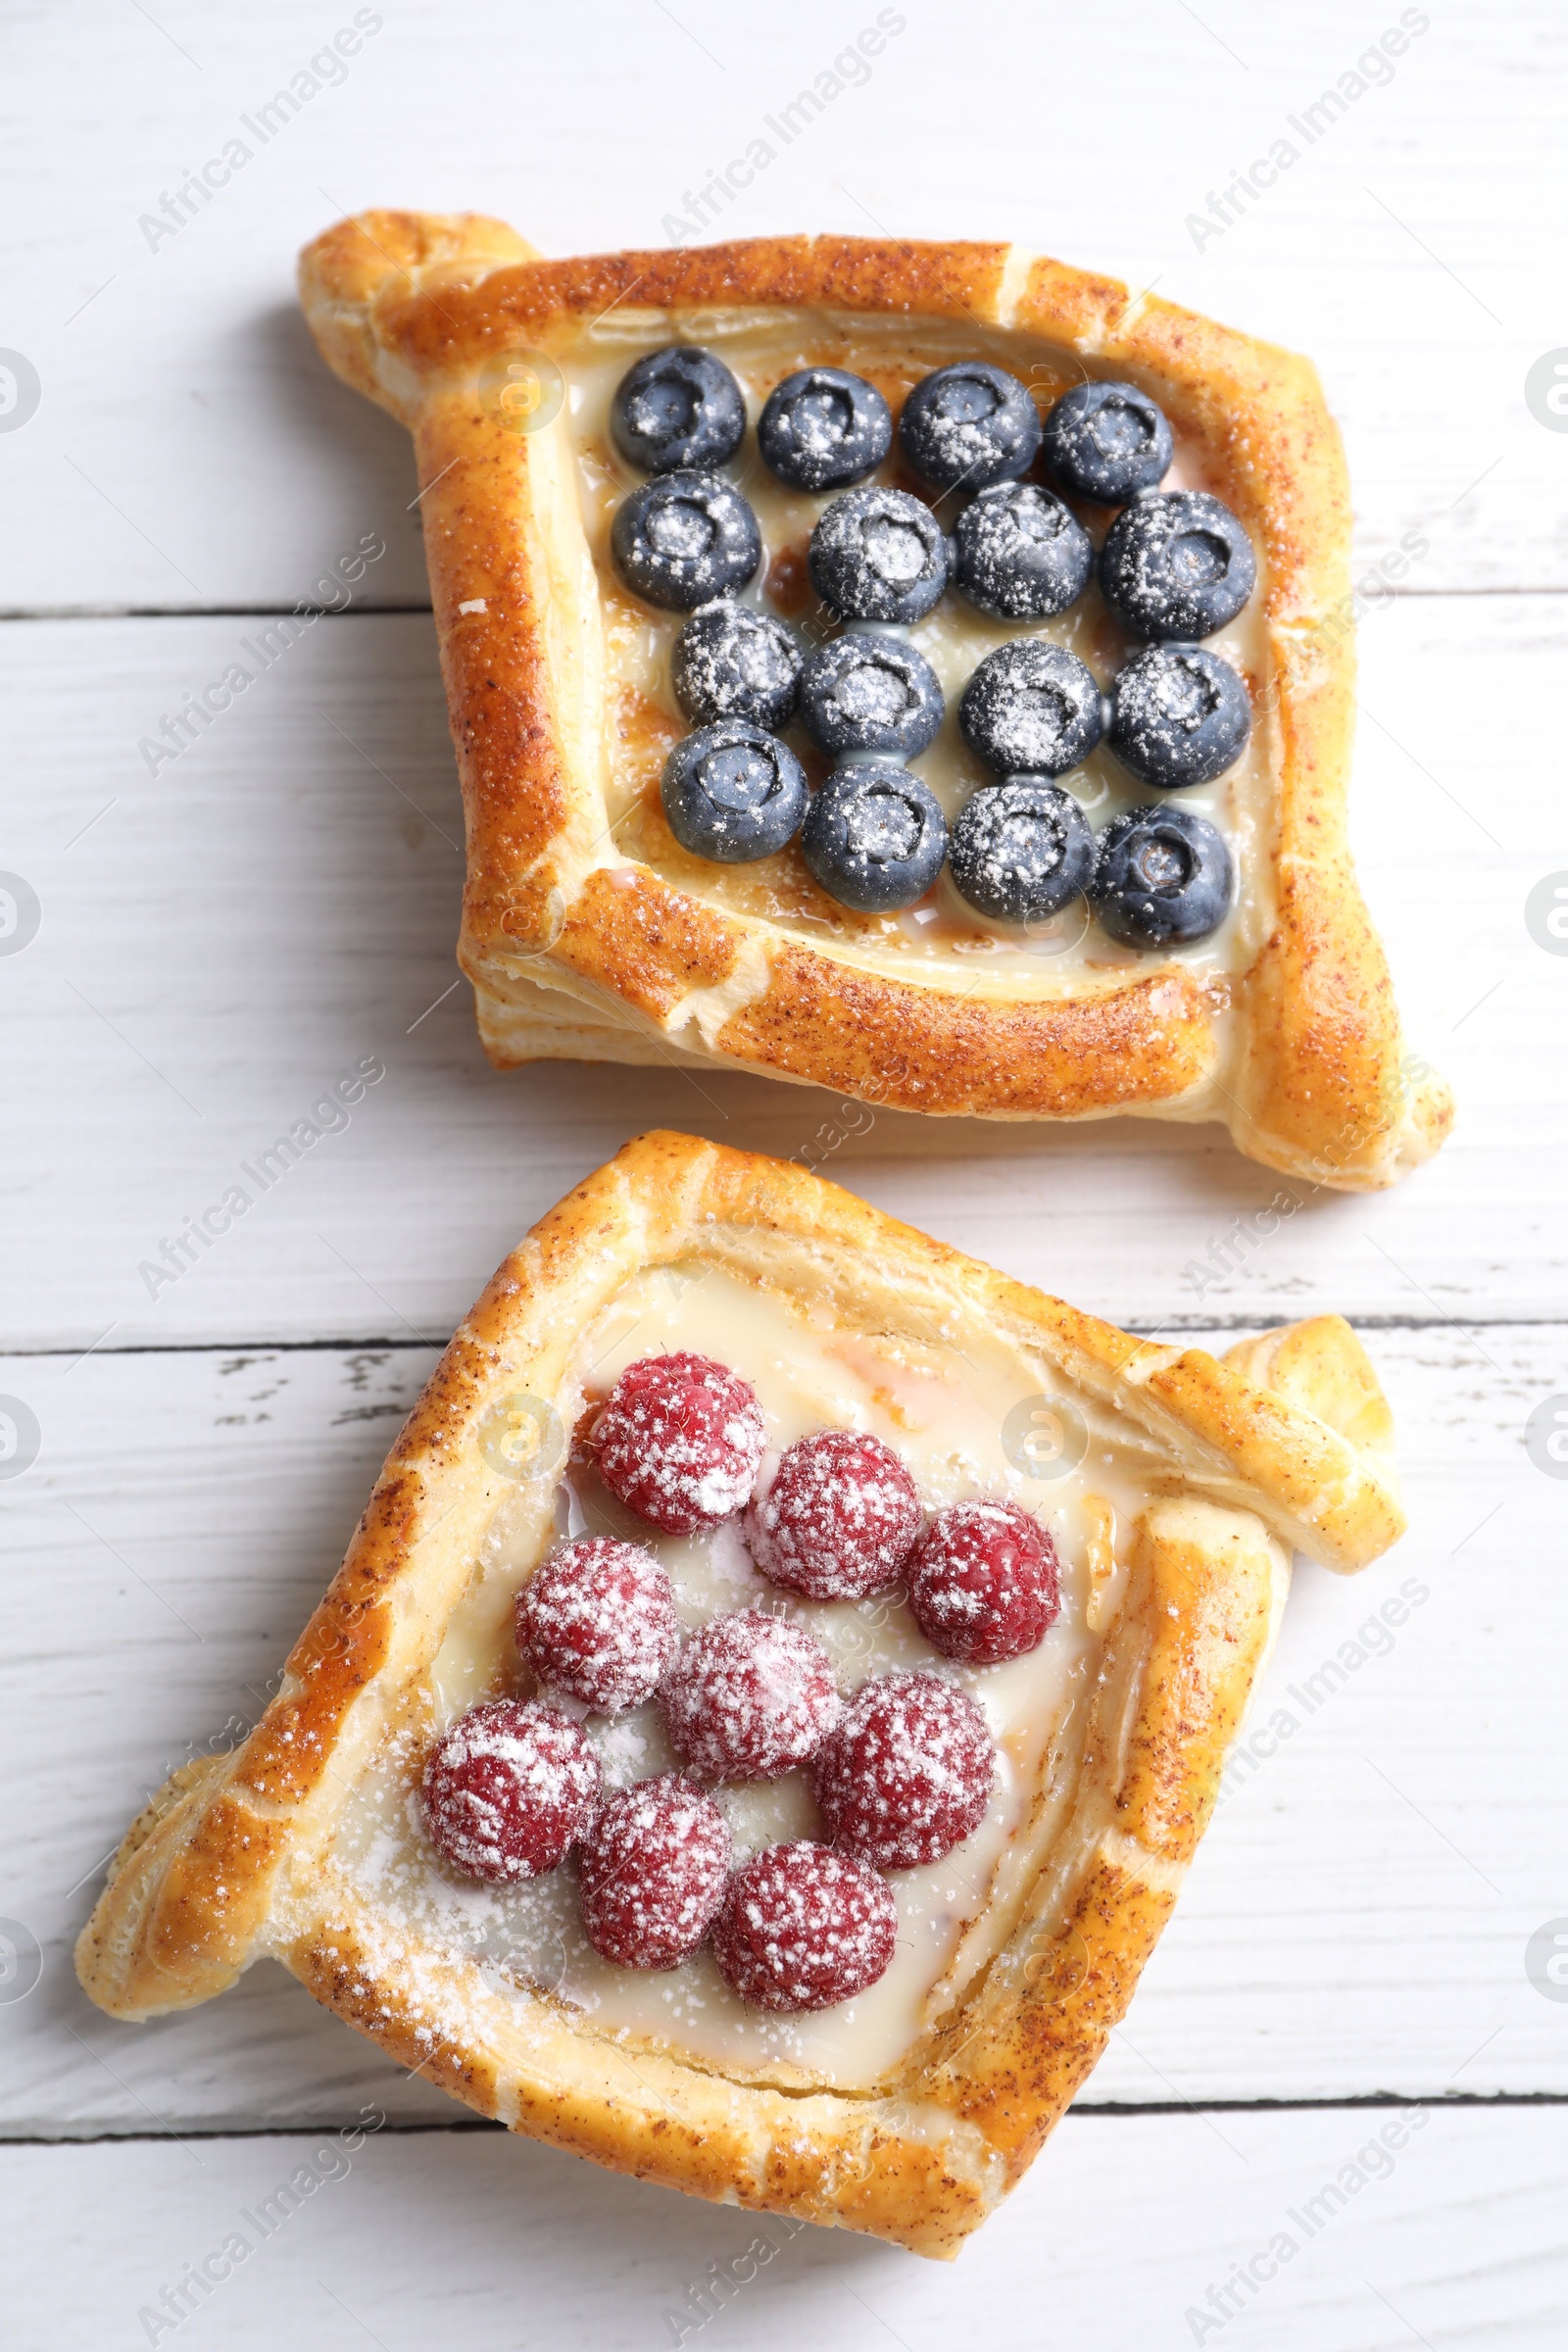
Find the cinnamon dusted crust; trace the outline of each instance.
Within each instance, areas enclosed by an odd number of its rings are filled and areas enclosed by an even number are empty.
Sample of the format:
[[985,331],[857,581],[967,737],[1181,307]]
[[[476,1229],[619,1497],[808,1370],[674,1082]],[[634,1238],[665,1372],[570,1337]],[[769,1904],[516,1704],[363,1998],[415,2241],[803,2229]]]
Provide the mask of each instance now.
[[[1174,1902],[1277,1624],[1293,1546],[1344,1571],[1364,1566],[1402,1532],[1386,1407],[1360,1346],[1339,1317],[1322,1317],[1215,1357],[1135,1339],[956,1253],[790,1165],[659,1132],[634,1142],[559,1204],[508,1259],[457,1333],[394,1446],[339,1573],[291,1653],[280,1691],[237,1753],[184,1768],[131,1828],[76,1951],[82,1984],[109,2013],[133,2021],[207,1999],[262,1955],[275,1957],[351,2024],[486,2116],[616,2169],[702,2195],[864,2230],[934,2256],[951,2256],[1020,2176],[1102,2051]],[[353,1790],[400,1711],[416,1702],[498,1507],[518,1491],[485,1450],[486,1411],[523,1394],[572,1428],[582,1399],[569,1371],[578,1333],[641,1270],[694,1260],[808,1300],[848,1332],[931,1334],[966,1313],[1029,1348],[1089,1409],[1113,1412],[1154,1462],[1153,1497],[1135,1524],[1130,1577],[1102,1637],[1090,1727],[1068,1802],[1000,1942],[950,2014],[887,2076],[857,2091],[783,2089],[597,2032],[585,2014],[486,1972],[379,1914],[332,1858],[333,1838]],[[541,1481],[536,1548],[550,1543],[550,1485]]]
[[[1387,1186],[1435,1151],[1452,1119],[1446,1087],[1402,1045],[1388,970],[1351,871],[1344,817],[1353,717],[1347,476],[1339,437],[1309,363],[1112,281],[1008,246],[815,237],[546,262],[499,221],[376,211],[331,228],[301,257],[302,299],[319,346],[338,373],[406,421],[416,437],[432,593],[467,818],[468,869],[459,959],[474,983],[482,1042],[501,1065],[541,1057],[685,1059],[754,1069],[914,1110],[1009,1118],[1081,1118],[1118,1112],[1227,1123],[1240,1149],[1288,1173],[1342,1190]],[[1258,911],[1243,966],[1216,992],[1178,957],[1151,955],[1135,969],[988,973],[954,949],[917,961],[880,955],[851,921],[806,929],[787,913],[723,903],[699,866],[675,880],[615,840],[604,784],[615,722],[608,690],[605,610],[579,504],[569,404],[539,429],[518,433],[498,410],[484,368],[521,350],[564,365],[794,317],[851,360],[872,330],[960,328],[967,347],[1029,373],[1029,354],[1049,353],[1059,371],[1127,376],[1154,393],[1249,530],[1259,555],[1263,675],[1250,681],[1270,771],[1262,819],[1244,848],[1243,884]]]

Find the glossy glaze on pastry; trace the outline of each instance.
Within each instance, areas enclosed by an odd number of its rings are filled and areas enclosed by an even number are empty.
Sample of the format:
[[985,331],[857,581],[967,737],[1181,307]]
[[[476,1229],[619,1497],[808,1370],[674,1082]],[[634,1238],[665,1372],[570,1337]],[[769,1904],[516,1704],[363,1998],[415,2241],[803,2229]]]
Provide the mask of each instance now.
[[[105,2010],[134,2020],[209,1998],[259,1957],[276,1957],[342,2017],[482,2113],[610,2166],[711,2197],[860,2229],[932,2254],[951,2254],[1020,2175],[1098,2056],[1172,1906],[1273,1638],[1293,1547],[1346,1572],[1375,1558],[1402,1530],[1387,1408],[1360,1345],[1337,1317],[1319,1317],[1216,1358],[1133,1338],[938,1246],[793,1166],[661,1133],[632,1144],[541,1220],[465,1321],[395,1445],[338,1577],[292,1651],[278,1695],[238,1752],[187,1766],[130,1829],[76,1954],[82,1983]],[[570,1463],[569,1444],[611,1373],[672,1341],[725,1349],[758,1385],[774,1446],[805,1428],[865,1427],[906,1458],[927,1508],[979,1494],[1024,1504],[1054,1537],[1061,1564],[1057,1622],[1014,1663],[953,1678],[979,1700],[1002,1756],[990,1811],[950,1861],[896,1870],[902,1940],[881,1984],[843,2007],[777,2020],[716,1994],[706,1958],[648,1975],[592,1961],[548,1872],[508,1890],[444,1874],[411,1814],[421,1757],[474,1702],[527,1690],[506,1636],[519,1586],[582,1515],[608,1509]],[[904,1604],[785,1602],[783,1618],[819,1629],[849,1690],[875,1665],[931,1662]],[[729,1520],[714,1535],[658,1540],[687,1627],[760,1589]],[[738,1848],[809,1826],[805,1786],[789,1775],[724,1795]],[[644,1781],[664,1761],[652,1720],[629,1712],[590,1731],[605,1779]]]
[[[1338,437],[1308,364],[1107,279],[1007,247],[814,238],[546,262],[498,222],[382,212],[340,224],[306,251],[301,270],[306,312],[331,365],[414,429],[438,631],[467,812],[469,862],[460,958],[475,984],[482,1037],[499,1062],[552,1055],[751,1067],[907,1109],[1019,1118],[1135,1114],[1224,1121],[1243,1150],[1311,1181],[1351,1190],[1393,1183],[1440,1143],[1451,1117],[1446,1088],[1403,1044],[1387,970],[1350,869],[1344,818],[1352,720],[1348,493]],[[790,368],[832,358],[899,388],[943,362],[982,360],[1042,388],[1115,376],[1150,392],[1176,429],[1172,481],[1221,496],[1257,552],[1257,592],[1218,638],[1250,684],[1254,742],[1230,777],[1200,788],[1230,833],[1240,880],[1235,916],[1199,947],[1132,955],[1079,916],[1022,939],[963,911],[947,887],[906,914],[850,915],[817,888],[793,848],[754,870],[688,857],[667,833],[653,786],[682,722],[668,689],[667,625],[605,569],[609,513],[632,477],[602,428],[611,386],[636,359],[676,342],[735,356],[756,404]],[[759,594],[786,606],[799,591],[800,521],[823,497],[789,491],[759,483],[773,539]],[[956,685],[974,648],[1010,632],[948,598],[914,631],[922,652]],[[1080,638],[1102,671],[1117,658],[1095,591],[1041,634]],[[950,726],[925,760],[933,790],[957,800],[970,774]],[[1120,803],[1123,782],[1097,755],[1084,770],[1098,824]],[[521,415],[505,407],[509,368],[531,387]],[[737,462],[762,472],[750,432]]]

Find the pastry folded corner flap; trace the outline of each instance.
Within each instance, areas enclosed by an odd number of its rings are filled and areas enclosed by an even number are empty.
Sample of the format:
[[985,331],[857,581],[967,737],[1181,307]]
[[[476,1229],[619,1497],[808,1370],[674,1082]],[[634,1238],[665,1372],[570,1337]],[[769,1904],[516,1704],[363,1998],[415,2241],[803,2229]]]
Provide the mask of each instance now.
[[[1314,1187],[1360,1191],[1394,1184],[1439,1148],[1452,1120],[1446,1086],[1409,1047],[1347,847],[1346,812],[1354,714],[1348,488],[1340,437],[1308,362],[1114,281],[1013,247],[801,236],[549,261],[498,220],[382,210],[338,222],[301,256],[304,310],[326,362],[414,433],[433,602],[468,831],[461,959],[491,1059],[664,1060],[762,1072],[934,1115],[1060,1120],[1112,1113],[1225,1123],[1241,1151]],[[823,647],[867,648],[858,676],[826,698],[798,684]],[[1053,692],[1013,690],[1022,661],[1053,668]],[[922,680],[920,720],[892,707],[905,672]],[[737,721],[763,729],[749,747],[708,739]]]
[[[1136,1339],[927,1238],[796,1166],[667,1132],[632,1142],[540,1219],[463,1321],[393,1447],[339,1573],[291,1651],[275,1697],[237,1750],[187,1764],[131,1826],[76,1949],[81,1984],[108,2013],[132,2022],[199,2003],[270,1957],[382,2049],[488,2118],[613,2169],[715,2200],[860,2230],[946,2259],[1017,2180],[1098,2058],[1174,1904],[1278,1627],[1295,1548],[1347,1572],[1374,1559],[1401,1530],[1387,1406],[1359,1342],[1326,1315],[1213,1355]],[[585,1935],[587,1863],[457,1875],[427,1804],[429,1758],[480,1714],[507,1734],[545,1718],[610,1798],[677,1766],[663,1691],[615,1715],[542,1706],[557,1687],[513,1633],[536,1568],[617,1558],[632,1544],[651,1588],[668,1578],[689,1660],[715,1614],[829,1666],[846,1703],[943,1680],[942,1718],[994,1744],[994,1780],[929,1862],[872,1870],[823,1835],[812,1763],[710,1785],[743,1872],[749,1856],[795,1855],[897,1911],[898,1929],[848,1997],[750,1989],[712,1942],[692,1940],[677,1964],[616,1965]],[[813,1442],[884,1475],[881,1526],[926,1527],[893,1586],[888,1557],[859,1597],[801,1598],[737,1495],[771,1495],[779,1462]],[[963,1647],[930,1614],[921,1581],[933,1532],[976,1517],[1041,1565],[1034,1624],[1000,1651]],[[687,1385],[676,1426],[689,1439],[707,1382],[730,1484],[682,1454],[679,1477],[646,1479],[663,1439],[645,1414],[662,1382]],[[662,1533],[671,1494],[702,1506],[695,1532]]]

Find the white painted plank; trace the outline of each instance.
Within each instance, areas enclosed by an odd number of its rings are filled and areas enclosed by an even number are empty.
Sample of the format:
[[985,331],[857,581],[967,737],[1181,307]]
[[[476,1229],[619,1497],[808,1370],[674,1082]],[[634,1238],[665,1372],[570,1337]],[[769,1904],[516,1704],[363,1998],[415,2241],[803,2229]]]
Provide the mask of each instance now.
[[[1568,1391],[1568,1346],[1561,1328],[1521,1325],[1464,1339],[1433,1330],[1370,1335],[1398,1418],[1413,1530],[1394,1555],[1355,1581],[1302,1565],[1242,1763],[1131,2014],[1086,2094],[1098,2103],[1568,2089],[1562,2010],[1527,1980],[1523,1952],[1532,1933],[1567,1910],[1558,1865],[1568,1772],[1558,1735],[1568,1609],[1560,1566],[1568,1485],[1541,1475],[1520,1444],[1525,1416],[1544,1394]],[[245,1356],[199,1352],[0,1361],[0,1391],[24,1395],[45,1431],[38,1464],[3,1491],[13,1557],[10,1662],[0,1677],[0,1780],[11,1794],[0,1909],[35,1936],[47,1960],[37,1990],[0,2013],[6,2087],[0,2129],[52,2135],[149,2127],[148,2110],[173,2129],[339,2122],[371,2093],[399,2117],[445,2112],[268,1965],[206,2008],[142,2029],[119,2027],[91,2010],[70,1976],[69,1946],[94,1896],[99,1865],[147,1792],[187,1754],[226,1743],[256,1713],[285,1650],[338,1558],[383,1452],[431,1360],[425,1351],[301,1350]]]
[[[1567,584],[1568,444],[1526,408],[1526,370],[1559,342],[1561,51],[1547,0],[1443,14],[1247,216],[1198,249],[1186,217],[1353,64],[1382,28],[1347,0],[1290,13],[1127,0],[1111,104],[1099,19],[974,15],[935,0],[718,225],[1019,236],[1314,354],[1348,434],[1363,570],[1413,529],[1431,543],[1396,605],[1367,620],[1356,836],[1416,1045],[1457,1079],[1462,1127],[1438,1166],[1384,1200],[1309,1200],[1266,1243],[1250,1221],[1277,1188],[1212,1132],[1118,1126],[1054,1134],[881,1118],[827,1166],[885,1206],[1125,1321],[1268,1318],[1329,1304],[1430,1323],[1374,1339],[1401,1418],[1416,1524],[1400,1553],[1356,1585],[1302,1572],[1242,1772],[1093,2100],[1564,2090],[1561,2014],[1525,1977],[1526,1940],[1560,1913],[1562,1497],[1520,1447],[1530,1405],[1567,1388],[1561,1203],[1564,975],[1523,930],[1526,892],[1568,860],[1559,808],[1561,618],[1551,597],[1442,595]],[[0,439],[0,610],[235,609],[207,622],[3,628],[5,864],[39,889],[44,929],[0,974],[13,1050],[1,1178],[19,1241],[0,1288],[8,1345],[50,1349],[444,1333],[526,1221],[637,1128],[662,1120],[792,1154],[832,1102],[756,1080],[556,1068],[500,1078],[482,1063],[454,967],[458,813],[427,621],[356,617],[315,630],[205,743],[150,780],[135,746],[180,693],[221,672],[256,607],[292,607],[368,532],[386,540],[357,606],[421,606],[426,596],[406,437],[323,371],[294,311],[292,255],[341,206],[385,202],[501,212],[554,253],[643,241],[858,28],[821,0],[765,19],[693,0],[675,18],[621,0],[589,15],[410,1],[199,218],[151,252],[137,220],[351,19],[281,0],[264,14],[90,4],[12,24],[0,116],[12,235],[4,330],[42,377],[37,415]],[[132,2033],[98,2017],[75,1990],[67,1955],[99,1864],[146,1786],[249,1716],[337,1554],[430,1351],[27,1357],[0,1368],[43,1424],[37,1468],[2,1491],[15,1542],[0,1744],[10,1798],[0,1906],[43,1940],[42,1982],[0,2011],[8,2129],[49,2134],[349,2121],[368,2098],[404,2120],[448,2116],[270,1968],[207,2010]],[[804,2231],[710,2328],[712,2342],[844,2341],[1009,2342],[1051,2279],[1037,2334],[1101,2348],[1214,2340],[1189,2317],[1383,2122],[1342,2114],[1077,2118],[954,2278],[856,2242]],[[383,2134],[179,2334],[189,2344],[446,2340],[457,2295],[466,2341],[663,2342],[666,2298],[749,2242],[751,2225],[489,2136]],[[1260,2348],[1562,2342],[1560,2111],[1438,2111],[1423,2134],[1222,2331]],[[0,2151],[26,2278],[7,2309],[19,2344],[144,2343],[136,2310],[299,2160],[288,2142]],[[389,1074],[213,1254],[151,1300],[137,1263],[364,1054]],[[1431,1592],[1340,1689],[1325,1664],[1411,1575]],[[1005,43],[1008,121],[1050,132],[996,136],[997,44]],[[1192,1270],[1229,1233],[1233,1268],[1200,1293]]]
[[[0,453],[0,609],[291,606],[368,526],[396,536],[368,593],[396,604],[424,592],[403,434],[324,375],[293,309],[293,254],[341,209],[383,203],[501,213],[553,254],[670,240],[701,185],[762,135],[773,159],[697,236],[816,228],[936,237],[1012,235],[1313,354],[1349,439],[1365,564],[1417,529],[1432,547],[1413,578],[1418,589],[1564,585],[1568,445],[1526,409],[1526,370],[1563,339],[1552,296],[1565,265],[1556,149],[1564,72],[1551,0],[1516,0],[1502,24],[1487,10],[1437,11],[1393,67],[1375,62],[1378,37],[1424,13],[1329,0],[1309,11],[1261,11],[1220,0],[1200,13],[1133,0],[1118,13],[1113,95],[1099,19],[1004,13],[978,43],[971,12],[946,0],[910,12],[863,86],[846,91],[788,145],[763,127],[879,14],[804,0],[783,20],[696,0],[675,18],[633,1],[518,17],[503,0],[391,9],[344,72],[264,142],[256,114],[357,12],[282,0],[259,15],[168,0],[155,14],[93,0],[63,40],[48,10],[12,26],[3,125],[14,241],[6,334],[42,378],[38,414]],[[251,158],[172,235],[142,222],[237,135]],[[1218,232],[1190,222],[1282,138],[1299,158]],[[1308,112],[1372,51],[1359,91],[1316,137]],[[1005,49],[1007,136],[995,122],[998,45]]]
[[[698,2342],[781,2352],[807,2342],[837,2352],[892,2339],[911,2352],[1004,2344],[1092,2344],[1100,2352],[1222,2342],[1261,2352],[1367,2352],[1420,2341],[1452,2352],[1556,2352],[1568,2324],[1568,2266],[1559,2220],[1568,2174],[1568,2127],[1560,2110],[1360,2110],[1208,2117],[1069,2118],[1014,2195],[950,2269],[864,2239],[717,2208],[592,2170],[571,2158],[488,2132],[223,2141],[0,2150],[0,2180],[15,2248],[7,2303],[16,2341],[74,2352],[172,2341],[195,2352],[370,2341],[391,2352],[459,2340],[471,2352],[566,2341],[616,2352]],[[277,2190],[315,2181],[292,2205]]]
[[[418,615],[323,619],[178,759],[150,777],[136,745],[184,692],[220,674],[262,625],[246,618],[0,625],[0,776],[9,806],[5,861],[38,892],[43,925],[26,952],[0,958],[0,1006],[11,1023],[11,1113],[0,1153],[21,1243],[0,1277],[4,1326],[13,1347],[331,1337],[443,1337],[530,1220],[636,1130],[662,1122],[794,1157],[833,1119],[832,1099],[761,1078],[554,1064],[499,1075],[483,1061],[454,959],[462,827],[429,622]],[[1545,954],[1525,931],[1524,899],[1543,873],[1568,866],[1559,813],[1555,599],[1409,600],[1368,623],[1354,821],[1365,880],[1390,945],[1413,1045],[1455,1080],[1460,1126],[1438,1163],[1379,1199],[1309,1198],[1267,1239],[1254,1221],[1281,1182],[1236,1154],[1222,1131],[1121,1121],[1067,1129],[881,1116],[822,1161],[826,1172],[913,1222],[1093,1308],[1147,1325],[1230,1314],[1270,1318],[1325,1303],[1360,1314],[1538,1316],[1568,1301],[1560,1203],[1568,1072],[1542,1045],[1564,1021],[1568,958]],[[364,1057],[387,1067],[351,1117],[263,1198],[240,1170]],[[174,1284],[137,1270],[237,1181],[255,1206]],[[1508,712],[1507,757],[1496,752],[1494,706]]]

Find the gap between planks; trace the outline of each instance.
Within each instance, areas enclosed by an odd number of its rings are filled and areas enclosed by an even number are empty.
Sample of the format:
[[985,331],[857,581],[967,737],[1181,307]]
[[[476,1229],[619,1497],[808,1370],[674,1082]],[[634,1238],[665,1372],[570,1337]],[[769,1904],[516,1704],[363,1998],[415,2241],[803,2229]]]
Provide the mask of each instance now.
[[[204,1340],[164,1343],[142,1342],[114,1347],[94,1346],[84,1350],[74,1346],[14,1347],[3,1351],[12,1360],[155,1355],[380,1351],[414,1351],[445,1348],[454,1335],[450,1332],[423,1336],[286,1339]],[[1568,1328],[1568,1317],[1550,1312],[1532,1317],[1519,1314],[1453,1316],[1439,1312],[1419,1316],[1385,1313],[1352,1314],[1345,1318],[1358,1331],[1431,1332]],[[1235,1332],[1259,1333],[1284,1328],[1298,1318],[1285,1314],[1169,1315],[1157,1321],[1121,1317],[1117,1327],[1135,1337]]]
[[[228,603],[174,605],[42,605],[0,608],[0,623],[119,621],[127,619],[181,620],[223,617],[261,619],[303,617],[349,620],[389,615],[434,614],[429,598],[382,601],[359,600],[351,607],[318,607],[307,604]],[[1423,587],[1387,586],[1383,602],[1433,602],[1474,597],[1568,597],[1568,584],[1545,581],[1540,583],[1457,585]]]
[[[1440,2093],[1416,2095],[1373,2093],[1315,2098],[1196,2099],[1146,2103],[1075,2101],[1068,2110],[1074,2117],[1138,2120],[1152,2116],[1228,2114],[1321,2113],[1445,2109],[1568,2107],[1568,2092]],[[294,2122],[276,2125],[189,2127],[160,2131],[136,2129],[82,2133],[0,2131],[0,2146],[59,2146],[74,2148],[190,2140],[236,2142],[293,2137],[335,2126]],[[461,2115],[451,2120],[387,2120],[378,2130],[377,2137],[428,2136],[439,2133],[503,2133],[511,2129],[495,2119]]]

